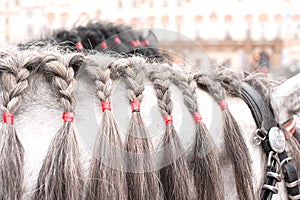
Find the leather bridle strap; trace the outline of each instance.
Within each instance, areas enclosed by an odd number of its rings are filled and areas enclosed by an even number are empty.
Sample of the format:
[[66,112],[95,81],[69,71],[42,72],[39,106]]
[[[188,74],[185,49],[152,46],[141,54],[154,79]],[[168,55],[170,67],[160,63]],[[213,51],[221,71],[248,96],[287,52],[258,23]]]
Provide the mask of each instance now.
[[268,130],[275,126],[277,126],[277,123],[273,114],[271,110],[264,100],[262,98],[260,94],[251,86],[247,83],[244,82],[242,85],[242,97],[250,109],[254,118],[255,121],[258,128],[262,128],[262,127],[266,130]]
[[298,185],[292,184],[299,179],[298,178],[296,169],[292,163],[290,162],[285,150],[281,151],[277,154],[279,159],[269,163],[270,160],[274,158],[273,154],[275,150],[271,147],[269,139],[269,132],[273,127],[277,127],[277,123],[273,113],[267,104],[260,95],[253,87],[248,84],[244,82],[242,85],[242,92],[241,94],[243,99],[250,109],[253,116],[258,129],[256,133],[258,138],[261,141],[257,144],[261,144],[268,157],[268,163],[267,170],[264,182],[264,187],[262,188],[261,197],[262,200],[271,199],[273,194],[273,193],[277,193],[277,188],[275,188],[276,182],[281,181],[280,176],[276,172],[276,162],[280,162],[280,166],[283,171],[289,197],[299,195],[299,189]]

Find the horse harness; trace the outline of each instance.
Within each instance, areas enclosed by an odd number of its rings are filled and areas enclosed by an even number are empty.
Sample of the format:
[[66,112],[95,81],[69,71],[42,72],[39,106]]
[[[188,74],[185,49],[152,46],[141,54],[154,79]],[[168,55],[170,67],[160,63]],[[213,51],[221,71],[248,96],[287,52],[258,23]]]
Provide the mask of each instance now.
[[273,194],[278,194],[278,188],[276,187],[276,183],[281,181],[283,176],[288,194],[288,198],[292,200],[300,200],[300,194],[298,184],[300,183],[300,179],[298,179],[296,167],[294,165],[291,161],[292,160],[287,154],[285,150],[285,138],[284,134],[278,126],[273,113],[267,104],[260,95],[253,87],[248,84],[244,82],[242,85],[242,97],[250,109],[253,116],[256,124],[258,128],[255,133],[254,142],[257,145],[261,145],[267,155],[268,160],[267,162],[266,173],[264,179],[264,185],[263,185],[260,197],[261,200],[271,200]]

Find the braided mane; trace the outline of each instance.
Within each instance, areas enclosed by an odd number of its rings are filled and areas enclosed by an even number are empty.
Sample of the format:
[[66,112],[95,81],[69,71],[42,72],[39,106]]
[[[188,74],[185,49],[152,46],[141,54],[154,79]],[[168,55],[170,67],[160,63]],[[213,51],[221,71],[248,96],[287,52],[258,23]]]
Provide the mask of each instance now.
[[[249,145],[245,140],[253,136],[238,124],[225,101],[232,105],[229,96],[241,97],[241,82],[246,81],[252,85],[269,101],[270,90],[277,84],[260,75],[234,72],[220,67],[210,74],[195,73],[191,74],[176,69],[152,46],[133,45],[133,41],[146,39],[139,33],[125,26],[119,27],[112,24],[89,23],[89,25],[56,32],[48,42],[11,50],[3,48],[0,52],[1,94],[1,113],[13,113],[16,119],[14,125],[11,121],[11,115],[3,115],[4,121],[1,128],[0,153],[0,199],[117,199],[214,199],[221,200],[232,194],[225,194],[227,187],[235,188],[239,199],[255,199],[258,190],[252,179],[257,172],[251,169],[256,163],[249,151]],[[208,125],[202,119],[200,107],[202,97],[199,91],[204,91],[219,105],[220,119],[213,122],[222,127],[221,133],[209,132]],[[84,134],[78,134],[80,124],[72,119],[81,114],[74,111],[78,102],[82,104],[95,100],[95,110],[88,115],[95,115],[98,125],[94,139],[87,126]],[[29,130],[38,135],[34,146],[45,145],[48,151],[34,152],[44,157],[42,161],[34,157],[27,161],[26,156],[32,155],[29,149],[33,141],[27,141],[31,134]],[[126,96],[122,93],[127,102],[121,102],[116,109],[113,105],[113,94],[119,92],[116,85],[121,82],[126,86]],[[145,125],[149,119],[165,123],[157,136],[160,145],[156,145],[151,134],[154,130]],[[182,114],[189,119],[194,119],[190,125],[184,119],[180,122],[174,107],[180,105],[174,97],[178,93],[182,100]],[[153,95],[155,100],[153,108],[157,110],[147,116],[142,113],[147,107],[143,100],[148,95]],[[128,120],[126,133],[122,132],[117,119],[118,115],[125,114],[119,111],[127,112]],[[291,137],[292,152],[300,169],[299,159],[300,145],[296,139]],[[233,174],[221,174],[223,159],[228,159],[233,168]],[[86,147],[81,137],[86,137],[94,142],[92,152],[87,152]],[[36,119],[27,118],[26,114],[36,107],[45,109],[37,113]],[[192,135],[191,146],[186,146],[182,138]],[[225,144],[226,151],[221,153],[220,140]],[[183,126],[192,126],[182,130],[177,128],[181,122]],[[155,93],[150,93],[145,89],[147,84]],[[86,91],[77,88],[80,83],[84,85]],[[222,134],[221,139],[215,140],[214,135]],[[53,117],[53,124],[45,120]],[[23,131],[25,123],[28,123],[27,131]],[[236,184],[228,186],[228,179]],[[43,139],[51,142],[38,144]],[[123,42],[115,43],[117,37]],[[109,51],[115,51],[121,54],[114,54]],[[92,126],[92,122],[84,125]],[[217,157],[222,153],[225,157]],[[48,92],[42,95],[40,91]],[[172,87],[178,89],[173,92]],[[28,163],[34,160],[35,164]]]

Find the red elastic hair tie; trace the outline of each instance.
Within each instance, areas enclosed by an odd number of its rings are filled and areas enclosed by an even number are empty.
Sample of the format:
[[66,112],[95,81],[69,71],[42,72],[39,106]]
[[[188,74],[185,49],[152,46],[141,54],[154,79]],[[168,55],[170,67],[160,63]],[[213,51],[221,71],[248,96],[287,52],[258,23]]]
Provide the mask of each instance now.
[[140,110],[140,101],[137,99],[133,99],[135,100],[131,101],[132,108],[132,112],[139,112]]
[[110,101],[102,101],[101,104],[102,108],[102,112],[104,112],[106,110],[111,110],[111,106]]
[[3,122],[7,124],[12,124],[13,126],[14,122],[14,114],[9,112],[4,112],[2,116],[3,116]]
[[149,45],[149,41],[147,40],[143,40],[145,41],[141,41],[141,45],[144,46],[148,46]]
[[83,44],[81,42],[77,42],[76,45],[77,50],[81,50],[84,49]]
[[73,112],[63,112],[62,118],[64,121],[65,122],[73,122],[74,118],[74,116],[75,116]]
[[228,103],[224,100],[223,100],[219,102],[219,105],[222,111],[223,110],[228,109]]
[[168,125],[169,125],[173,123],[173,120],[172,115],[166,115],[164,116],[165,124]]
[[199,112],[195,112],[193,115],[195,122],[197,123],[203,120],[202,119],[202,118]]
[[115,37],[114,39],[114,43],[118,45],[122,43],[119,37]]
[[[283,128],[284,127],[286,131],[290,133],[290,135],[293,135],[295,133],[296,129],[296,122],[294,118],[292,117],[290,120],[283,124]],[[288,139],[288,136],[285,138]]]
[[130,42],[131,46],[135,48],[136,46],[137,48],[137,44],[136,41],[132,40]]
[[103,49],[107,48],[107,43],[104,41],[100,43],[101,48]]
[[136,42],[137,46],[141,46],[141,44],[140,40],[136,40]]

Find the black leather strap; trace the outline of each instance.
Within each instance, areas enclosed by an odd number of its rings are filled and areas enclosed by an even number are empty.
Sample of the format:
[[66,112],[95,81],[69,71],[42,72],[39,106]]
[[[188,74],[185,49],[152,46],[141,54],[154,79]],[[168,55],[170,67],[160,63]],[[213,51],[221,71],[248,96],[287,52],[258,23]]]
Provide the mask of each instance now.
[[258,128],[265,127],[263,128],[267,131],[273,127],[278,125],[277,124],[277,123],[273,114],[273,113],[261,96],[254,88],[247,83],[244,82],[242,85],[242,97],[243,99],[249,107],[251,111],[255,121]]
[[[273,127],[278,126],[273,113],[261,96],[253,87],[246,83],[242,83],[242,97],[250,109],[253,116],[258,129],[263,128],[267,133]],[[285,179],[286,183],[291,183],[298,180],[297,172],[295,166],[290,162],[284,162],[283,166],[282,166]],[[272,149],[269,143],[269,138],[265,136],[265,140],[262,141],[262,147],[268,156]],[[263,200],[269,199],[272,195],[270,190],[263,189],[260,197]],[[294,196],[299,194],[299,186],[294,186],[296,187],[287,188],[289,195]],[[275,185],[276,181],[273,177],[266,176],[264,183],[268,185]],[[288,158],[286,151],[278,154],[280,161],[282,161]],[[273,168],[269,166],[266,171],[274,172]]]

